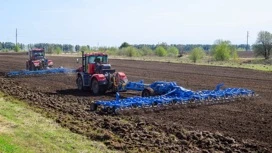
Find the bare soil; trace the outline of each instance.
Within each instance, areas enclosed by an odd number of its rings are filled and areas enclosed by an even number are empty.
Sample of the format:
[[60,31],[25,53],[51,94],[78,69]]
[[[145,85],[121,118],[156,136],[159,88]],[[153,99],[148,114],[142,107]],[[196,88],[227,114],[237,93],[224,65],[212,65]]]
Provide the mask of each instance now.
[[[112,67],[119,71],[125,72],[130,81],[138,81],[142,79],[147,83],[160,80],[167,81],[175,81],[180,85],[186,88],[195,90],[208,89],[212,89],[219,83],[224,82],[227,87],[241,87],[254,90],[260,97],[251,100],[235,102],[226,104],[188,108],[169,109],[160,111],[138,111],[134,113],[116,116],[104,115],[100,115],[90,111],[90,103],[97,100],[114,99],[115,95],[111,93],[101,96],[93,96],[90,91],[80,92],[76,89],[75,79],[75,74],[63,75],[64,74],[31,77],[11,78],[5,78],[4,75],[7,71],[24,69],[27,55],[21,54],[0,54],[0,91],[25,101],[36,110],[49,117],[55,119],[58,123],[74,132],[85,135],[91,139],[104,142],[109,148],[129,152],[212,152],[216,151],[227,152],[272,152],[272,73],[244,69],[195,65],[139,61],[125,60],[110,60]],[[80,66],[76,61],[76,57],[50,57],[54,62],[55,67],[61,66],[72,68],[76,68]],[[129,92],[121,93],[122,97],[127,97],[141,94],[138,92]]]

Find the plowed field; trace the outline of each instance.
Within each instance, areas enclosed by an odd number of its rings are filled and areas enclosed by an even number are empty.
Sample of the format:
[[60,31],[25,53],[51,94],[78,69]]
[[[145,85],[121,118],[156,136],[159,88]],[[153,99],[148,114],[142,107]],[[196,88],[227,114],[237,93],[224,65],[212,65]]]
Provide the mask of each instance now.
[[[218,151],[227,152],[235,151],[240,152],[272,152],[272,73],[263,72],[245,69],[205,66],[198,66],[194,65],[140,61],[122,60],[110,60],[112,67],[118,71],[125,72],[130,81],[137,81],[143,79],[146,83],[150,83],[154,81],[175,81],[180,85],[186,88],[195,90],[200,89],[212,89],[219,83],[224,82],[227,87],[242,87],[254,90],[260,97],[250,100],[230,103],[226,104],[207,106],[202,106],[194,108],[184,108],[167,110],[155,112],[151,111],[145,113],[141,112],[117,116],[101,115],[94,113],[89,110],[89,104],[96,100],[109,99],[113,99],[116,95],[109,93],[103,96],[94,96],[88,91],[84,92],[80,92],[76,89],[75,78],[75,74],[67,75],[55,75],[15,78],[5,78],[4,73],[13,70],[25,69],[25,61],[28,55],[20,54],[0,54],[0,91],[25,101],[36,110],[49,117],[53,118],[64,127],[68,127],[71,131],[85,135],[91,139],[104,142],[110,148],[123,151],[132,152],[210,152]],[[72,68],[76,68],[80,66],[74,57],[50,57],[54,62],[55,67],[61,66]],[[128,92],[120,94],[124,97],[140,95],[140,92]]]

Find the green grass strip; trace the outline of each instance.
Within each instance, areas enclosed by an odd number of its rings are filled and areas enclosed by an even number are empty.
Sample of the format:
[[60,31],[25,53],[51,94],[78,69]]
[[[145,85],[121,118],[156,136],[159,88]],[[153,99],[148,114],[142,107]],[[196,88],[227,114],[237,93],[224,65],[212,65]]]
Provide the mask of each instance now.
[[22,102],[9,97],[7,98],[2,98],[5,96],[0,92],[0,152],[7,153],[21,153],[28,152],[26,153],[47,152],[53,153],[78,152],[93,152],[97,153],[102,152],[111,152],[103,143],[99,142],[92,141],[81,135],[73,133],[67,129],[63,128],[54,121],[50,119],[44,117],[40,114],[35,112],[29,108],[29,106]]

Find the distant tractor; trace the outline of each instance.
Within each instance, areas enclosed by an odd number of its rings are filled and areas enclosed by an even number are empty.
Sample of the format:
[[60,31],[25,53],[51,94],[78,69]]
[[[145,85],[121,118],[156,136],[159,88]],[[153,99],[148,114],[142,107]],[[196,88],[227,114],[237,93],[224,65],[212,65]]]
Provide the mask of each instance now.
[[54,67],[53,66],[53,61],[51,60],[49,60],[45,58],[45,53],[44,49],[39,49],[35,48],[37,49],[33,49],[28,52],[29,59],[26,62],[26,69],[30,71],[43,70],[50,68]]
[[84,54],[86,53],[82,52],[82,65],[81,67],[77,69],[77,77],[76,81],[77,87],[80,90],[90,89],[93,93],[95,95],[103,94],[107,91],[117,92],[118,91],[126,91],[125,87],[128,82],[128,80],[124,72],[115,72],[115,69],[111,69],[111,65],[108,62],[108,55],[104,53],[90,53]]

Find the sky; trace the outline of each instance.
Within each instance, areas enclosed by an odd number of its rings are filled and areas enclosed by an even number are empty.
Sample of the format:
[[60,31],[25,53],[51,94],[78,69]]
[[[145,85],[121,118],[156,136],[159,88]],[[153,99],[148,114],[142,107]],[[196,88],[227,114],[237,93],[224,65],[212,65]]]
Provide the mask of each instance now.
[[4,42],[8,41],[15,42],[15,35],[16,27],[18,30],[18,42],[27,44],[30,43],[54,43],[80,45],[103,46],[120,46],[122,42],[127,42],[131,44],[157,44],[163,42],[170,44],[213,44],[215,40],[219,39],[228,40],[235,44],[246,44],[247,36],[247,31],[249,31],[249,44],[255,43],[259,31],[267,31],[272,32],[272,0],[176,0],[0,0],[0,41]]

